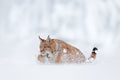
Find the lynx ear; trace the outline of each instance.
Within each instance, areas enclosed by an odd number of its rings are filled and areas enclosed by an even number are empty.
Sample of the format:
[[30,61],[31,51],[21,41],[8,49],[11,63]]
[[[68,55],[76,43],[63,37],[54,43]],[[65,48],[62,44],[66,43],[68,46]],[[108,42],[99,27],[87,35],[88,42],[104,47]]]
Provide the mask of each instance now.
[[45,39],[42,39],[39,35],[39,39],[42,41]]
[[49,44],[51,40],[50,36],[48,35],[47,39],[46,40],[47,43]]

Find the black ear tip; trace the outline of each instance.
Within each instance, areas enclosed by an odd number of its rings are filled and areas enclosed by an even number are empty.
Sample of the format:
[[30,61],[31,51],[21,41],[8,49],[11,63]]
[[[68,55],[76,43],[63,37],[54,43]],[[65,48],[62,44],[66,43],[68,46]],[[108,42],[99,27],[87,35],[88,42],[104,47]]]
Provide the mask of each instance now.
[[45,39],[42,39],[39,35],[38,38],[42,41]]
[[47,38],[48,40],[50,37],[50,35],[48,35]]
[[38,37],[40,39],[41,39],[39,35]]

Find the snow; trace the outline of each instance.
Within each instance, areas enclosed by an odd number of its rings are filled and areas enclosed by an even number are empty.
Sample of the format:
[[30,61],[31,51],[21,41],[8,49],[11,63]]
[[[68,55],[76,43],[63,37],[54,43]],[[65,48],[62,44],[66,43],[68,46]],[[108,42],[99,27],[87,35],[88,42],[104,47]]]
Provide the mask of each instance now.
[[63,49],[63,53],[66,53],[68,51],[65,49]]
[[[6,0],[0,0],[0,80],[42,80],[81,80],[79,79],[86,80],[119,80],[120,78],[119,73],[120,75],[120,53],[119,55],[120,47],[120,17],[119,13],[120,9],[120,0],[10,0],[12,1]],[[87,58],[89,57],[93,47],[97,47],[98,49],[97,54],[97,58],[92,63],[78,64],[64,64],[58,65],[52,64],[42,64],[37,61],[37,57],[39,53],[39,47],[40,41],[38,37],[39,35],[43,38],[46,39],[49,34],[51,38],[55,38],[63,40],[76,47],[80,49]]]
[[4,80],[12,79],[13,80],[22,80],[20,79],[27,80],[25,79],[34,80],[40,80],[42,79],[47,80],[51,79],[54,80],[58,79],[56,80],[62,80],[60,79],[67,80],[65,79],[71,80],[76,79],[74,80],[79,80],[81,79],[86,80],[90,79],[88,80],[105,80],[109,79],[112,80],[116,79],[114,80],[119,80],[119,73],[120,73],[118,69],[119,69],[120,66],[117,66],[109,64],[99,64],[97,65],[93,64],[77,65],[73,64],[75,65],[2,65],[0,70],[1,72],[2,73],[0,78]]

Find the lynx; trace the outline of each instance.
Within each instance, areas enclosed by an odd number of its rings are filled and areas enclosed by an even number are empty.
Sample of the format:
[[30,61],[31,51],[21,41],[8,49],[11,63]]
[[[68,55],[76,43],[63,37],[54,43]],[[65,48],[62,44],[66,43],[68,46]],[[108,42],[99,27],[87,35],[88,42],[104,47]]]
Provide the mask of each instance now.
[[[54,63],[82,63],[86,61],[86,59],[84,55],[80,50],[73,46],[61,40],[57,39],[51,39],[49,35],[46,40],[41,38],[39,35],[40,43],[41,41],[40,46],[40,54],[38,56],[38,60],[43,63],[47,62]],[[92,53],[90,58],[88,59],[92,58],[95,59],[96,57],[95,50],[98,48],[95,48],[93,53]]]

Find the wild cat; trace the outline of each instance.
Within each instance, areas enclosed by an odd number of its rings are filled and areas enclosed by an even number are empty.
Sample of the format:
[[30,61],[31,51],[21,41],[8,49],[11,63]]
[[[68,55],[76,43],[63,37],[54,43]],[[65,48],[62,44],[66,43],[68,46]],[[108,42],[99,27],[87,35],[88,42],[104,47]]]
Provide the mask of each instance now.
[[[57,39],[52,39],[48,36],[46,40],[41,38],[39,35],[40,43],[40,54],[38,56],[38,60],[43,63],[49,62],[50,63],[84,63],[86,60],[85,56],[84,55],[80,50],[73,46],[61,40]],[[95,49],[94,47],[91,55],[89,59],[87,60],[93,59],[97,58],[96,57],[96,53],[95,51],[97,50],[96,46]]]

